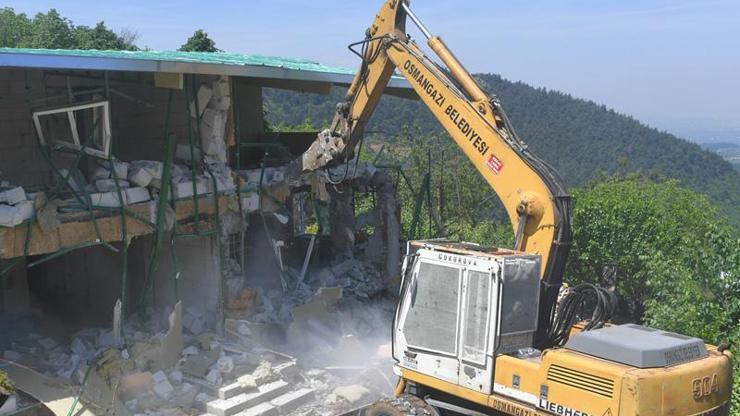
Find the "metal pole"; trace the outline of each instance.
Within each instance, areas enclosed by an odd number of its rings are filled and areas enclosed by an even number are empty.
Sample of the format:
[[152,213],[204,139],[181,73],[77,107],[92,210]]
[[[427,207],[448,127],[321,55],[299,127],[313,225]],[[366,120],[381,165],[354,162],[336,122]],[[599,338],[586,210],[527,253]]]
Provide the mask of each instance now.
[[426,39],[430,39],[433,37],[429,31],[424,25],[421,21],[413,12],[410,8],[405,2],[401,2],[401,6],[408,16],[419,29],[426,38]]

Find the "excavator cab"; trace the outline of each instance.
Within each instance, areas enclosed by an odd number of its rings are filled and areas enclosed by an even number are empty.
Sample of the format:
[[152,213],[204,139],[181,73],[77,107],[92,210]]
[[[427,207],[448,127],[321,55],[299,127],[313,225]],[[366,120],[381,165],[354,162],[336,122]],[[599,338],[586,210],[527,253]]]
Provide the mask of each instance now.
[[394,326],[393,356],[400,365],[484,394],[491,394],[493,387],[494,355],[529,350],[533,345],[537,321],[540,269],[539,256],[502,249],[486,249],[472,244],[438,241],[410,242],[403,275],[402,291]]

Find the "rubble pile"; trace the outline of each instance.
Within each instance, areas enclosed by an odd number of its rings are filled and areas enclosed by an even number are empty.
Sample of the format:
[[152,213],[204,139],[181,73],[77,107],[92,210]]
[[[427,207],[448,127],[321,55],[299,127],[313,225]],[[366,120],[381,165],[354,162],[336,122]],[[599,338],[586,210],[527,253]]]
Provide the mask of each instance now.
[[[337,345],[314,344],[318,349],[312,360],[301,360],[263,346],[264,326],[251,320],[227,319],[225,337],[212,333],[213,317],[206,316],[194,307],[182,308],[179,302],[168,318],[168,328],[154,336],[148,336],[144,326],[134,317],[119,336],[109,329],[84,329],[71,336],[71,341],[65,344],[33,332],[6,345],[1,357],[14,366],[33,369],[49,379],[61,380],[67,386],[82,385],[81,402],[105,408],[115,408],[119,415],[178,415],[209,414],[221,416],[242,415],[318,415],[337,414],[380,397],[379,392],[392,390],[392,384],[382,371],[367,364],[371,356],[354,336],[333,335]],[[342,292],[340,288],[321,288],[309,303],[293,308],[294,320],[286,328],[286,337],[302,345],[297,349],[302,355],[312,349],[311,340],[294,338],[328,321],[336,322],[348,319],[338,307]],[[357,359],[349,366],[347,359],[351,356]],[[0,369],[7,369],[4,362],[0,361]]]

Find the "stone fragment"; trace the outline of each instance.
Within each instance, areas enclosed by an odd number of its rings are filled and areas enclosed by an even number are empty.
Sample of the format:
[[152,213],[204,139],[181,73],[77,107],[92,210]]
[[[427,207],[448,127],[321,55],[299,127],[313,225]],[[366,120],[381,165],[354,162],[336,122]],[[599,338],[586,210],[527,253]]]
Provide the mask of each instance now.
[[232,358],[227,356],[226,356],[219,358],[217,361],[217,365],[218,369],[222,374],[226,374],[231,373],[234,369],[234,362]]
[[244,410],[255,406],[261,403],[265,403],[287,392],[290,388],[289,384],[282,380],[278,380],[258,387],[258,391],[250,393],[243,393],[228,399],[217,399],[207,403],[207,411],[218,416],[232,416]]
[[14,227],[20,224],[17,220],[18,213],[18,209],[16,207],[4,205],[0,205],[0,226],[9,227]]
[[230,96],[230,89],[229,82],[227,78],[221,78],[213,83],[212,88],[213,97],[226,97]]
[[191,407],[198,393],[199,393],[198,388],[191,384],[187,383],[183,383],[181,387],[175,390],[170,399],[170,403],[175,406],[186,409]]
[[153,389],[154,393],[159,397],[165,400],[169,400],[172,396],[174,392],[174,388],[163,371],[160,370],[152,375],[153,383],[154,381]]
[[197,108],[198,112],[196,115],[196,99],[192,100],[190,104],[190,113],[191,117],[200,117],[205,110],[208,103],[213,95],[213,90],[209,86],[205,85],[201,85],[198,91],[197,96]]
[[[111,176],[111,172],[106,168],[101,166],[97,166],[94,170],[90,178],[90,181],[94,181],[102,179],[109,179]],[[121,178],[120,175],[119,178]]]
[[274,381],[280,379],[280,374],[274,370],[271,363],[265,360],[262,360],[257,368],[253,371],[251,375],[254,379],[257,385],[263,385]]
[[153,376],[150,372],[138,372],[123,376],[119,385],[119,389],[122,400],[127,402],[148,392],[153,392],[155,382]]
[[182,323],[182,306],[181,302],[177,302],[172,313],[169,315],[169,329],[165,335],[161,343],[161,348],[159,357],[162,368],[169,368],[174,366],[180,359],[184,345]]
[[359,385],[350,385],[348,386],[342,386],[335,389],[332,393],[338,397],[343,399],[352,404],[359,402],[362,398],[370,394],[369,390],[363,386]]
[[286,393],[270,401],[270,404],[278,410],[280,414],[285,415],[290,413],[313,400],[315,396],[315,391],[312,389],[305,388],[287,393]]
[[132,169],[128,177],[128,180],[135,185],[140,187],[144,187],[149,186],[153,178],[153,176],[146,169],[142,168],[136,168]]
[[209,383],[217,385],[217,384],[221,384],[222,380],[221,374],[219,370],[217,369],[209,369],[207,376],[206,374],[206,379]]
[[148,189],[144,187],[136,187],[132,188],[125,189],[126,200],[128,205],[131,205],[143,202],[150,201],[151,197]]
[[197,355],[188,356],[182,364],[181,369],[183,373],[198,377],[205,377],[208,372],[211,365],[216,362],[220,354],[220,350],[213,350],[209,351],[205,351]]
[[22,187],[19,186],[0,192],[0,203],[6,203],[4,204],[14,205],[22,201],[28,200],[26,194]]
[[116,161],[113,164],[115,173],[115,177],[118,179],[123,179],[127,178],[130,165],[128,162]]
[[269,403],[261,403],[248,409],[243,412],[238,414],[237,416],[276,416],[280,414],[278,409],[273,406]]
[[94,193],[90,194],[91,202],[94,207],[116,208],[121,206],[121,202],[126,203],[125,196],[125,192],[120,195],[123,201],[119,201],[119,195],[115,192],[106,192],[104,193]]
[[[173,194],[176,199],[180,199],[194,196],[193,195],[193,181],[184,181],[178,183],[172,182],[172,190]],[[204,195],[208,193],[208,186],[206,180],[202,178],[198,178],[196,181],[196,189],[197,195]]]
[[109,192],[117,193],[116,180],[120,189],[123,192],[125,189],[131,187],[128,181],[121,179],[113,180],[115,179],[99,179],[95,181],[95,186],[98,192],[104,193]]

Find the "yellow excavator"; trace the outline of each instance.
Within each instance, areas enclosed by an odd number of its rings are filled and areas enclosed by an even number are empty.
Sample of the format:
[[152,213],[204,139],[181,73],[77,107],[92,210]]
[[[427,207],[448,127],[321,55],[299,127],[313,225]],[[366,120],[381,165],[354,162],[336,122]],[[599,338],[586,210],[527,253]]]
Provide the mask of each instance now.
[[[732,381],[731,355],[726,346],[714,347],[699,339],[633,324],[611,325],[607,321],[614,302],[609,292],[593,286],[577,287],[558,303],[570,241],[570,195],[554,170],[528,150],[526,144],[518,138],[496,96],[487,95],[438,36],[433,36],[404,0],[386,0],[362,41],[352,45],[363,60],[344,101],[338,105],[332,124],[292,166],[294,173],[317,170],[333,163],[349,160],[389,80],[398,70],[501,199],[513,226],[517,241],[513,250],[486,248],[474,244],[437,240],[409,242],[402,270],[400,297],[393,324],[393,348],[394,370],[400,378],[395,397],[369,406],[363,413],[371,416],[459,414],[474,415],[506,414],[513,415],[605,416],[650,415],[728,415]],[[431,60],[405,31],[407,18],[416,25],[441,63]],[[583,300],[571,296],[592,296],[594,313],[586,320],[575,307]]]

